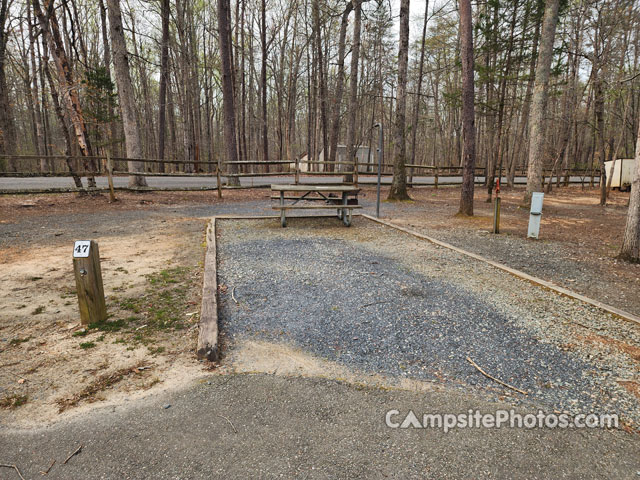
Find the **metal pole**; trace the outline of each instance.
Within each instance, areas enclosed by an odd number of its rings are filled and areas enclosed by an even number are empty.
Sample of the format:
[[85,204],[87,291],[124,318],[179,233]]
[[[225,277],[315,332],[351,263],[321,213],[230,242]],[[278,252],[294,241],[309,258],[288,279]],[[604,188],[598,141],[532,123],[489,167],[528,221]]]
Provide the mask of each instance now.
[[381,179],[382,160],[383,154],[383,127],[381,123],[377,123],[373,126],[379,128],[379,132],[378,157],[377,187],[376,213],[376,217],[380,219],[380,201]]

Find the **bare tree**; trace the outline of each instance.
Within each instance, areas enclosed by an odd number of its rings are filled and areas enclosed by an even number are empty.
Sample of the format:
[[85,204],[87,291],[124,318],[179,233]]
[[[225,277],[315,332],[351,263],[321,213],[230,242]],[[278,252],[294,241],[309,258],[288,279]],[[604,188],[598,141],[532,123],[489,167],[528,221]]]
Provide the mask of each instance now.
[[[349,103],[346,144],[346,156],[345,160],[349,162],[353,161],[356,155],[356,116],[358,108],[358,83],[361,41],[361,32],[362,0],[354,0],[355,15],[354,24],[353,44],[351,58],[350,85]],[[344,179],[349,182],[354,180],[351,175]]]
[[414,106],[411,131],[411,163],[415,165],[416,159],[416,148],[418,124],[420,109],[422,102],[421,98],[422,92],[423,76],[427,29],[428,19],[429,1],[425,0],[425,10],[423,20],[423,26],[420,47],[420,56],[418,70],[417,88]]
[[[139,126],[137,120],[135,98],[129,66],[128,56],[122,22],[122,17],[119,0],[107,0],[114,68],[119,97],[126,144],[126,154],[129,159],[142,159],[142,149]],[[142,187],[147,185],[145,177],[138,175],[129,175],[129,187]],[[129,172],[144,172],[144,162],[129,160],[128,165]]]
[[[166,113],[167,85],[169,73],[169,27],[170,5],[169,0],[161,0],[161,19],[162,23],[161,52],[160,81],[159,85],[158,122],[158,155],[161,160],[164,160],[165,156]],[[164,164],[162,164],[161,171],[164,171]]]
[[335,92],[333,96],[332,123],[329,142],[330,148],[328,160],[332,163],[336,161],[338,140],[340,129],[340,121],[342,101],[344,90],[344,64],[346,45],[346,34],[348,23],[348,18],[353,6],[353,2],[348,2],[342,14],[338,45],[338,57],[337,64],[338,68]]
[[531,112],[529,122],[530,141],[528,154],[529,160],[527,183],[524,202],[530,204],[532,192],[542,192],[545,140],[546,113],[548,97],[548,87],[551,65],[553,58],[553,48],[558,17],[559,0],[548,0],[545,5],[539,52],[536,70]]
[[[16,146],[16,130],[14,116],[9,99],[9,91],[5,73],[7,42],[9,32],[5,29],[8,18],[9,4],[8,0],[1,0],[0,5],[0,154],[6,154],[11,155],[15,154]],[[11,171],[15,171],[15,165],[10,160],[9,165]],[[0,167],[4,161],[0,158]]]
[[[39,0],[33,0],[34,13],[40,25],[42,32],[46,39],[54,59],[57,68],[60,91],[75,133],[76,140],[81,153],[85,158],[83,162],[85,170],[92,168],[88,158],[91,157],[91,147],[76,84],[74,80],[70,62],[66,53],[62,39],[53,0],[45,0],[44,4],[46,15],[42,10]],[[94,177],[89,177],[88,186],[93,189],[96,185]]]
[[640,262],[640,128],[639,126],[635,152],[635,164],[626,224],[620,256],[623,259],[635,262]]
[[410,199],[407,191],[406,166],[406,94],[408,59],[409,33],[409,0],[401,0],[400,11],[400,32],[398,62],[398,78],[396,96],[396,110],[394,128],[394,145],[395,153],[393,179],[388,198],[390,200],[406,200]]
[[460,40],[462,71],[462,118],[463,152],[462,156],[463,176],[459,213],[463,215],[472,216],[473,214],[475,159],[476,142],[475,137],[475,120],[474,103],[475,99],[474,86],[474,62],[473,39],[472,13],[470,0],[460,0],[459,4],[460,30]]
[[[238,155],[236,143],[235,112],[232,71],[231,50],[230,5],[230,0],[218,0],[218,16],[219,38],[220,53],[222,66],[222,82],[224,125],[224,135],[226,154],[226,161],[231,162],[237,162]],[[236,177],[231,177],[230,184],[235,185],[239,185],[239,179]],[[237,172],[237,164],[231,163],[231,173]]]

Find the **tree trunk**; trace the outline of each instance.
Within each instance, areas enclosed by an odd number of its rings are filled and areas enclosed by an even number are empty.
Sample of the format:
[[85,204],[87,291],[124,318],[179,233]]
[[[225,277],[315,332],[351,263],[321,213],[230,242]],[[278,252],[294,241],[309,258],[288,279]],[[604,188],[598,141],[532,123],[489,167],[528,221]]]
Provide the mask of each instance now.
[[396,96],[396,110],[394,130],[394,143],[395,153],[393,179],[388,198],[390,200],[408,200],[410,198],[407,192],[406,171],[405,167],[406,161],[406,140],[405,136],[406,122],[406,93],[409,39],[409,0],[401,0],[400,11],[400,31],[398,61],[398,82]]
[[[114,67],[125,138],[127,158],[138,159],[142,157],[142,148],[139,127],[136,116],[135,99],[130,73],[128,57],[122,22],[122,18],[119,0],[107,0],[107,2]],[[130,175],[129,180],[129,187],[142,187],[147,186],[145,177],[137,175]],[[128,160],[128,172],[144,172],[144,162]]]
[[635,262],[640,262],[640,126],[639,126],[635,152],[635,164],[626,224],[620,256],[621,258]]
[[[423,78],[424,63],[426,38],[428,18],[429,1],[426,0],[420,48],[420,57],[418,69],[417,89],[413,112],[411,138],[411,164],[416,164],[416,153],[417,131],[421,101],[421,97]],[[413,182],[413,172],[410,176]]]
[[[33,0],[34,13],[37,18],[55,61],[61,93],[72,125],[81,154],[85,158],[83,162],[85,170],[93,168],[88,159],[91,155],[91,147],[79,99],[78,91],[74,81],[70,62],[63,45],[53,0],[45,0],[44,5],[47,11],[47,16],[43,13],[39,0]],[[95,180],[92,176],[88,178],[88,188],[96,188]]]
[[[5,66],[7,39],[8,33],[5,29],[8,11],[8,0],[1,0],[0,5],[0,154],[13,155],[16,153],[16,130],[13,112],[9,98],[9,91],[6,79]],[[14,162],[10,160],[7,165],[3,165],[5,162],[0,158],[0,169],[2,170],[8,166],[8,171],[16,171]]]
[[[161,60],[160,73],[158,115],[158,157],[163,161],[165,157],[166,114],[167,84],[168,77],[169,59],[168,51],[169,47],[169,27],[170,5],[169,0],[161,0],[162,37],[161,40]],[[164,164],[161,164],[160,171],[164,173]]]
[[340,130],[340,117],[343,93],[344,91],[344,61],[346,45],[346,33],[348,22],[348,18],[350,13],[353,8],[353,3],[349,2],[346,6],[342,14],[338,45],[338,56],[337,63],[338,67],[335,94],[333,95],[332,116],[332,123],[329,142],[329,162],[335,163],[337,154],[338,139]]
[[49,66],[48,51],[46,42],[43,37],[42,45],[43,49],[43,58],[42,56],[43,69],[47,79],[50,88],[50,92],[55,112],[59,122],[63,135],[65,146],[66,163],[72,175],[75,187],[82,190],[83,186],[80,178],[74,172],[73,162],[71,158],[72,154],[72,138],[64,116],[64,113],[60,104],[59,98],[52,76]]
[[[261,9],[261,26],[260,30],[261,38],[261,71],[262,115],[262,130],[263,152],[263,159],[265,162],[269,161],[268,133],[267,116],[267,59],[266,20],[266,0],[262,0]],[[268,165],[267,167],[267,173],[269,170]]]
[[[356,154],[356,116],[358,109],[358,100],[357,96],[358,90],[359,62],[360,57],[361,37],[362,0],[354,0],[355,16],[354,23],[353,42],[351,58],[349,105],[346,145],[346,155],[345,162],[353,161]],[[353,182],[353,175],[345,176],[345,181],[349,182]]]
[[[327,91],[325,71],[324,56],[322,45],[322,33],[321,28],[319,0],[313,0],[312,12],[313,16],[316,48],[317,56],[316,60],[319,84],[318,86],[319,92],[320,112],[320,116],[322,127],[322,137],[323,159],[326,163],[328,156],[328,140],[327,117]],[[328,164],[324,166],[332,171],[333,165]]]
[[[230,36],[230,0],[218,0],[218,17],[220,54],[222,62],[222,91],[223,97],[224,131],[226,158],[227,162],[237,162],[237,157],[235,118],[235,112],[233,88],[231,53]],[[229,184],[237,186],[240,185],[238,177],[230,177]],[[233,163],[230,166],[231,173],[237,173],[237,164]]]
[[558,17],[559,0],[548,0],[545,6],[538,59],[537,63],[529,127],[529,160],[526,191],[524,201],[528,205],[531,200],[532,192],[542,192],[545,141],[546,110],[548,95],[548,85],[553,54],[553,48]]
[[476,146],[475,135],[474,90],[474,62],[473,39],[472,13],[470,0],[460,0],[459,6],[460,12],[460,33],[462,76],[462,116],[463,150],[462,156],[463,176],[459,213],[463,215],[473,216],[475,159],[475,150]]

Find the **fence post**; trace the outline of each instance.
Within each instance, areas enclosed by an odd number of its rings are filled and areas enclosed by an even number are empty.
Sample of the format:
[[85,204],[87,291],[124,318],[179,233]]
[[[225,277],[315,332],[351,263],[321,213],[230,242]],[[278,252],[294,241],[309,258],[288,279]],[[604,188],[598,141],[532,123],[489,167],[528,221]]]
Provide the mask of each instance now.
[[110,203],[116,202],[116,199],[114,191],[114,187],[112,175],[112,164],[109,152],[107,148],[106,155],[106,165],[108,180],[110,199]]
[[354,158],[354,163],[353,182],[355,187],[359,186],[358,185],[358,159],[357,154]]
[[297,185],[299,183],[300,163],[298,156],[295,159],[295,176],[294,183]]
[[216,170],[217,186],[218,198],[220,199],[222,198],[221,179],[219,164],[217,165],[216,166]]
[[439,171],[438,166],[435,166],[435,177],[434,181],[435,185],[435,189],[438,189],[438,184],[439,178],[438,180]]

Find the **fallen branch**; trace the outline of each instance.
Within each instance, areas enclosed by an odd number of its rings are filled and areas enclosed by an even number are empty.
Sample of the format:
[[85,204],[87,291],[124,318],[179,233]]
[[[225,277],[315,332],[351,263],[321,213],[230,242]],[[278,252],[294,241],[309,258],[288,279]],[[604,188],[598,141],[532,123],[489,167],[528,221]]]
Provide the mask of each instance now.
[[25,480],[21,473],[16,465],[2,464],[0,464],[0,467],[11,468],[13,468],[16,472],[20,478],[20,479]]
[[44,471],[40,471],[41,475],[47,475],[55,463],[56,461],[54,458],[48,468]]
[[230,425],[233,429],[236,434],[238,433],[235,427],[231,421],[226,417],[222,415],[218,414],[218,416],[226,420]]
[[508,388],[524,395],[528,395],[528,392],[517,388],[502,381],[492,376],[487,373],[480,367],[469,357],[467,355],[466,360],[473,366],[481,373],[486,377]]
[[232,290],[231,295],[233,300],[236,304],[237,306],[239,303],[236,299],[234,294],[235,292],[236,287],[234,286]]
[[67,463],[70,459],[81,451],[83,447],[83,445],[81,445],[72,453],[64,460],[63,464],[67,464]]
[[375,305],[380,304],[385,304],[390,302],[388,301],[376,301],[378,302],[374,302],[363,305],[359,308],[364,308]]

